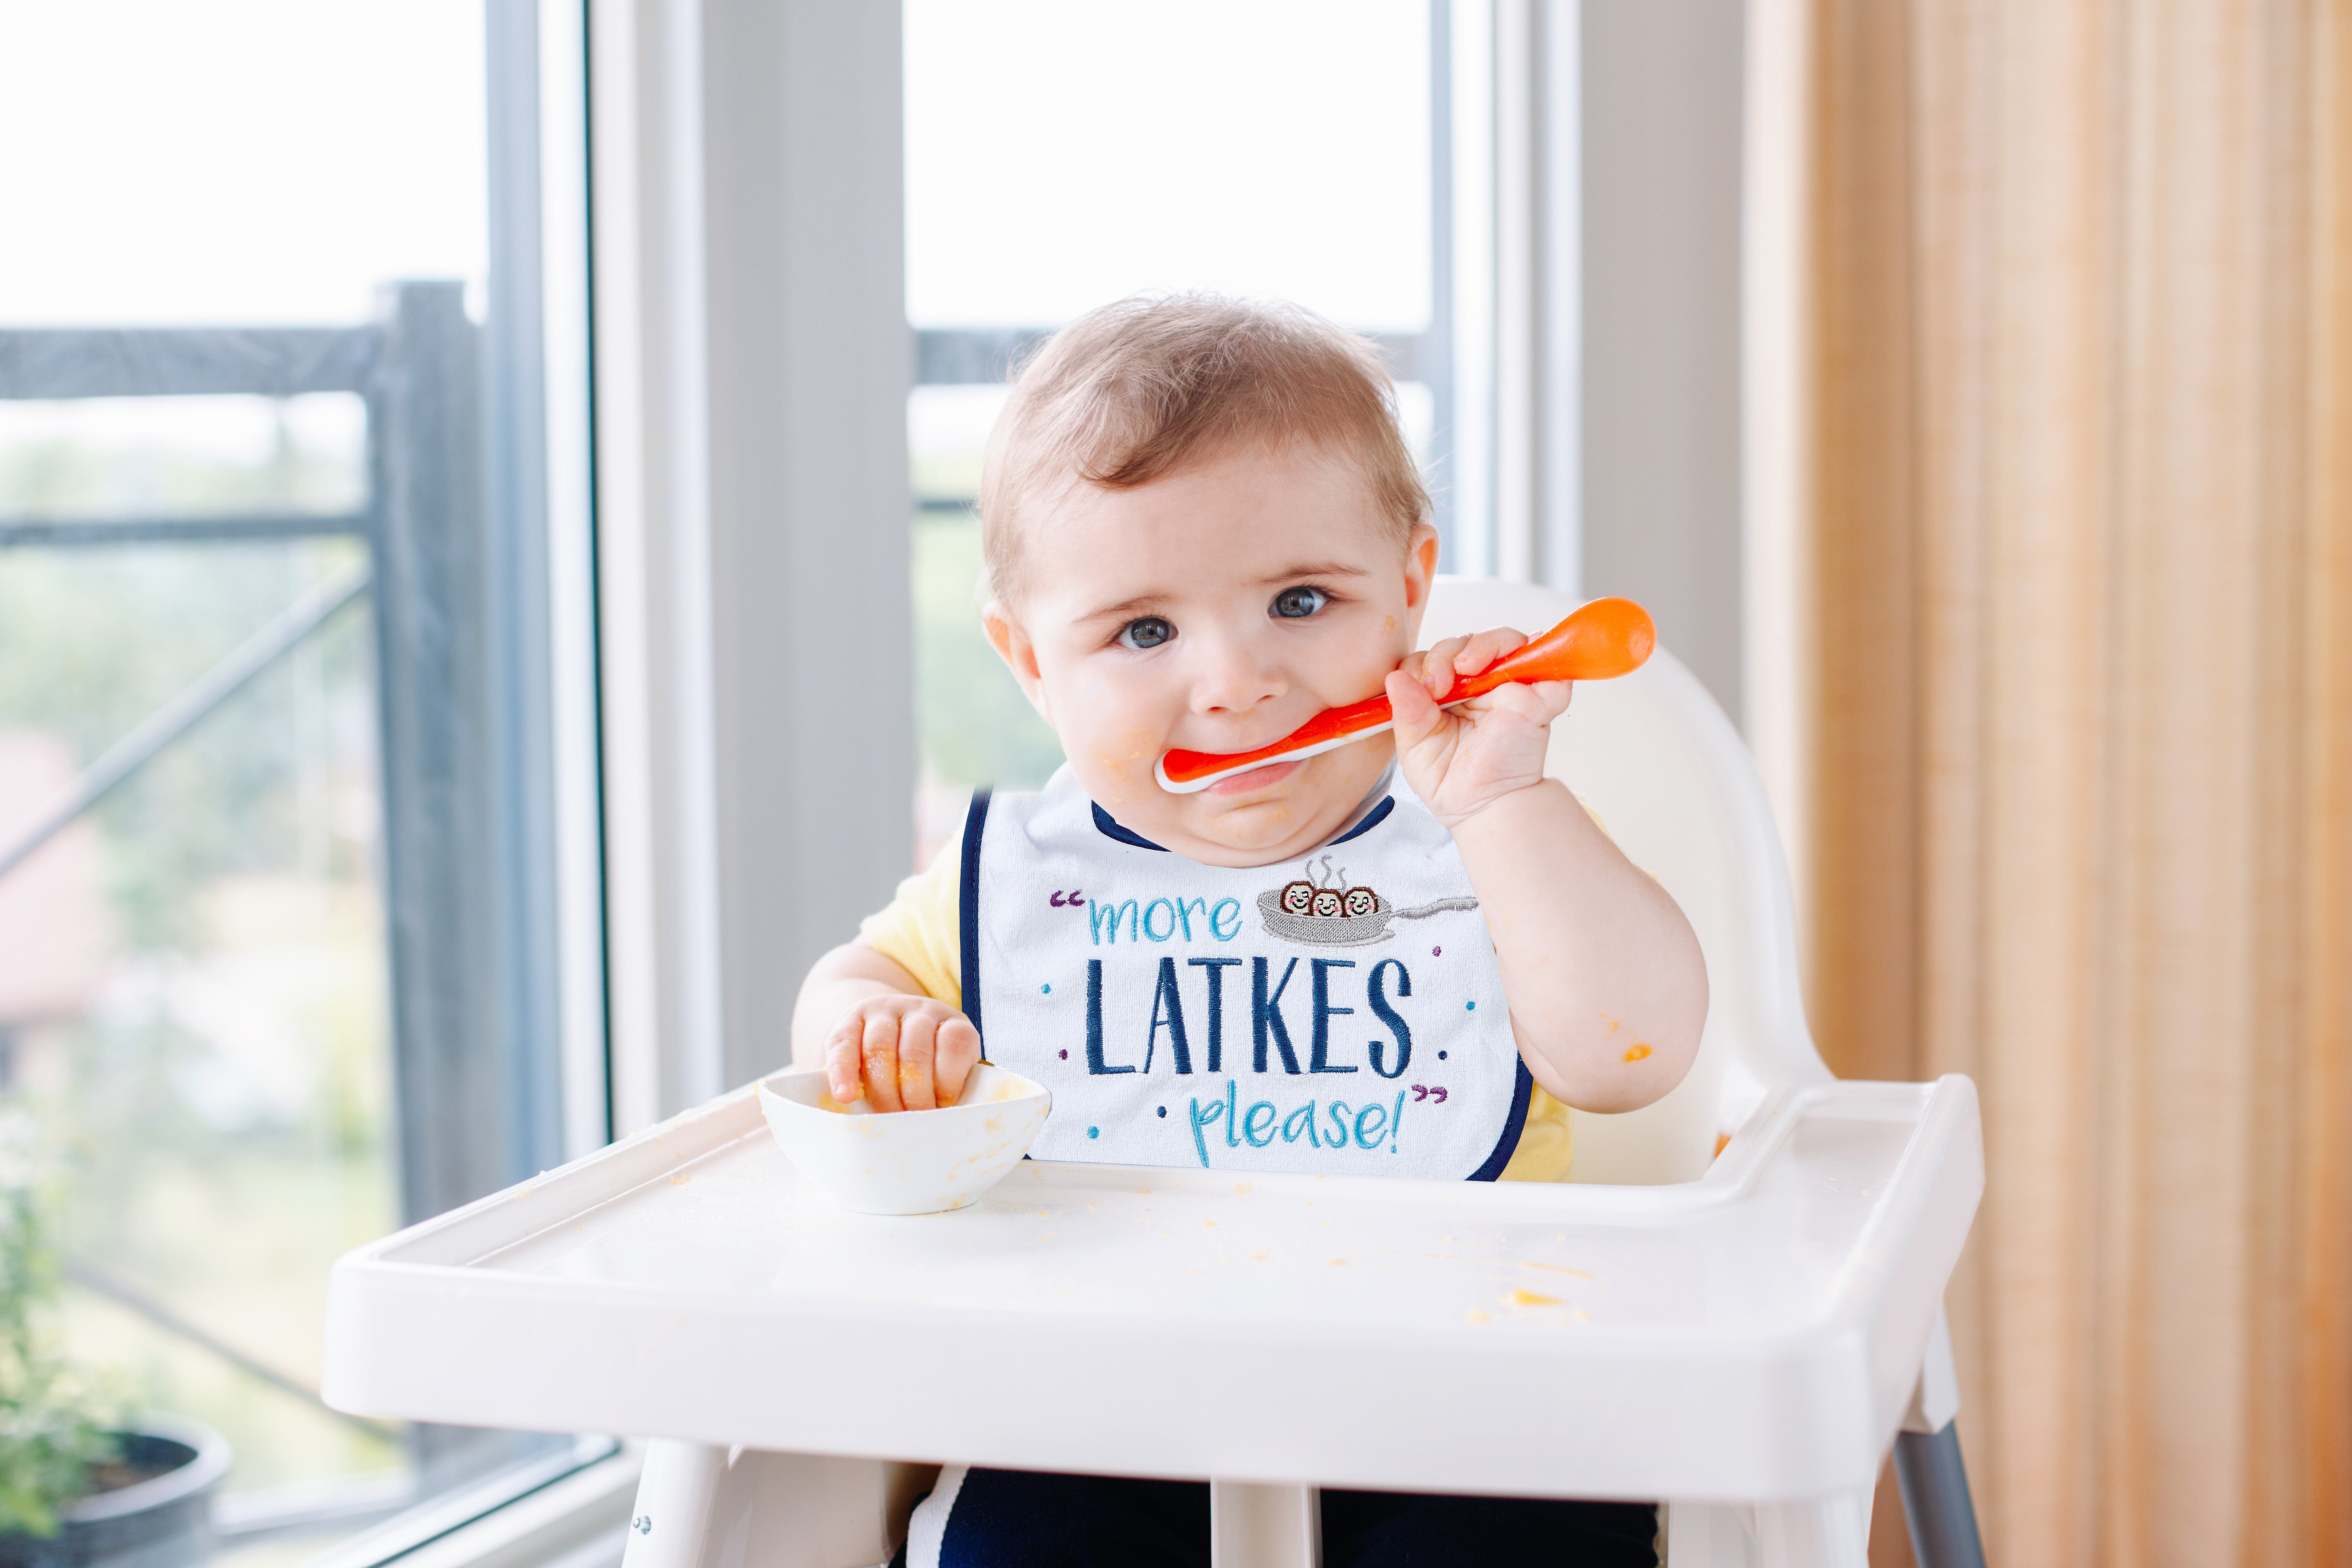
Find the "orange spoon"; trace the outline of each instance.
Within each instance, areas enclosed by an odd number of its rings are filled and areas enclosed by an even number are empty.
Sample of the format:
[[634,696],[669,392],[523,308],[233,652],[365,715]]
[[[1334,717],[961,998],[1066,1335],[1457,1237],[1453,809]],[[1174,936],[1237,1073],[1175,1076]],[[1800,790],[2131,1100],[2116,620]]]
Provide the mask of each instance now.
[[[1472,678],[1458,678],[1438,706],[1452,707],[1510,683],[1612,679],[1640,668],[1654,648],[1654,621],[1641,605],[1625,598],[1609,597],[1585,603],[1557,626]],[[1276,763],[1304,759],[1387,731],[1395,722],[1388,697],[1383,693],[1351,705],[1323,710],[1280,742],[1253,751],[1227,755],[1172,749],[1159,759],[1154,771],[1161,787],[1174,794],[1196,793],[1227,777]]]

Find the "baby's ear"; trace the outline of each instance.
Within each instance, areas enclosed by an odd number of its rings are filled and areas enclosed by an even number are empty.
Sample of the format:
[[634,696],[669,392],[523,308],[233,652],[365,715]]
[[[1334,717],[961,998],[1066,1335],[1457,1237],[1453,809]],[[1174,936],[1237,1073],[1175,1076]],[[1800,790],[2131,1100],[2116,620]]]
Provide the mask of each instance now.
[[1408,544],[1405,563],[1405,598],[1409,612],[1409,646],[1418,646],[1419,626],[1436,573],[1441,541],[1434,527],[1425,522],[1416,524]]
[[1032,706],[1050,726],[1053,722],[1033,641],[1015,616],[1001,601],[992,600],[982,611],[983,627],[991,644],[1016,679]]

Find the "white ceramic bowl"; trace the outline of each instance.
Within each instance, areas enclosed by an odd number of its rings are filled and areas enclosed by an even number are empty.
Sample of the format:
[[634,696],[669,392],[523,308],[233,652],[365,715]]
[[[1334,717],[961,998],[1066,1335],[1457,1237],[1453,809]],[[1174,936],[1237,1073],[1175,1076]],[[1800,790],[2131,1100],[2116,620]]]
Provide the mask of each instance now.
[[909,1215],[957,1209],[976,1201],[1024,1155],[1050,1110],[1050,1095],[1043,1085],[984,1063],[969,1077],[958,1105],[941,1109],[876,1114],[864,1100],[845,1108],[831,1100],[823,1070],[792,1071],[762,1080],[758,1095],[772,1135],[801,1173],[840,1205],[858,1213]]

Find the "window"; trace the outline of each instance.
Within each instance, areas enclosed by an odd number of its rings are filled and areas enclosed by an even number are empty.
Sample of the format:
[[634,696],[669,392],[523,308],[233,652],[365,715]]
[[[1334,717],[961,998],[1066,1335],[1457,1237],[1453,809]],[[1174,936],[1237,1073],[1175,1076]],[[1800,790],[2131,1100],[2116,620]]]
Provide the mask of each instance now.
[[201,7],[100,1],[0,11],[0,187],[15,239],[0,257],[0,1108],[34,1126],[62,1199],[70,1350],[145,1405],[219,1428],[236,1456],[216,1517],[232,1559],[296,1555],[485,1477],[541,1478],[580,1457],[573,1438],[410,1428],[336,1415],[315,1397],[327,1268],[344,1248],[546,1168],[605,1139],[588,612],[581,17],[513,0],[236,0]]
[[1208,0],[1179,8],[1050,0],[908,0],[905,10],[908,310],[919,351],[908,426],[915,496],[914,591],[918,648],[918,858],[926,860],[959,829],[968,791],[983,781],[1034,788],[1059,763],[1059,747],[987,647],[973,610],[980,552],[970,505],[1008,363],[1032,342],[1089,309],[1138,291],[1199,289],[1287,299],[1380,340],[1389,355],[1408,432],[1431,478],[1450,561],[1455,550],[1450,474],[1454,446],[1451,12],[1444,0]]

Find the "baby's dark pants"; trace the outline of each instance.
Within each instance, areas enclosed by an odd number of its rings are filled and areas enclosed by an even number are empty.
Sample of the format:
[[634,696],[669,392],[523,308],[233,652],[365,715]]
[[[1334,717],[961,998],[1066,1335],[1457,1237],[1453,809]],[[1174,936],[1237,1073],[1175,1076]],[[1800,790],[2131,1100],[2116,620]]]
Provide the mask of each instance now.
[[[1210,1568],[1211,1504],[1206,1483],[1105,1478],[974,1468],[955,1498],[942,1544],[940,1568]],[[1321,1492],[1322,1560],[1328,1568],[1655,1568],[1656,1510],[1651,1505],[1328,1490]]]

